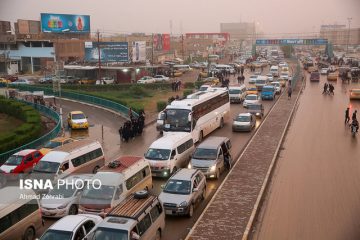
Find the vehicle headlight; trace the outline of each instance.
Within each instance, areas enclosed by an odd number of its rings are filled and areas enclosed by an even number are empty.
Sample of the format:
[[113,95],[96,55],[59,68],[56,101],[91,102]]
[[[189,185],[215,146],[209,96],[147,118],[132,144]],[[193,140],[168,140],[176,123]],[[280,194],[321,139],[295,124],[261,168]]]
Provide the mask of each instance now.
[[185,201],[181,203],[180,203],[179,207],[185,207],[189,204]]
[[68,203],[65,203],[57,207],[59,209],[63,209],[67,207],[68,205]]
[[192,167],[191,163],[188,164],[188,169],[191,169]]
[[212,165],[214,166],[211,166],[210,171],[213,172],[216,170],[216,165]]
[[257,116],[261,114],[260,113],[256,113]]

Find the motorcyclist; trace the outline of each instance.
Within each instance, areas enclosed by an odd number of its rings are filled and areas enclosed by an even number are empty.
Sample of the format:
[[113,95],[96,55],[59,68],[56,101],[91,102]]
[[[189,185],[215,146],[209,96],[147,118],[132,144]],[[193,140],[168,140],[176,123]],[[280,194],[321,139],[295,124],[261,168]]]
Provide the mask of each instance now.
[[351,124],[351,128],[354,127],[356,128],[356,132],[358,132],[359,126],[358,120],[356,118],[354,119],[353,120]]

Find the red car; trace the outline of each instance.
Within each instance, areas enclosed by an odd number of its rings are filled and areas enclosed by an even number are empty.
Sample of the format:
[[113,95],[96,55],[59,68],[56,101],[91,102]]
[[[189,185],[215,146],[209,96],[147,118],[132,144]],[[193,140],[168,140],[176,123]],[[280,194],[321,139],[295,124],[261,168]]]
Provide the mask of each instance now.
[[27,149],[29,150],[23,150],[14,154],[7,159],[7,160],[0,168],[5,174],[10,173],[26,173],[31,171],[34,165],[38,163],[43,156],[43,155],[40,151],[32,149]]
[[320,81],[320,73],[318,72],[312,72],[310,76],[310,81]]

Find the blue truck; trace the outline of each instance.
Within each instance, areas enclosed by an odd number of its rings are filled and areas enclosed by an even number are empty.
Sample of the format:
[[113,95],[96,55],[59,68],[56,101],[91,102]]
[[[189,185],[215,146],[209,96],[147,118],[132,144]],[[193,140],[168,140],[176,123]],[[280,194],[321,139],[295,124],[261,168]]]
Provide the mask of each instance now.
[[274,100],[275,98],[276,91],[274,86],[271,86],[267,85],[262,88],[261,97],[262,100]]

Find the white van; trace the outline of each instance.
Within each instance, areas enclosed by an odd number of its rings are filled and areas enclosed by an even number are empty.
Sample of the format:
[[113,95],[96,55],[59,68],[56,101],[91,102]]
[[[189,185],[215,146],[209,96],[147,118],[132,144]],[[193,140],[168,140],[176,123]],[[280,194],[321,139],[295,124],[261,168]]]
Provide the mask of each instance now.
[[174,65],[173,68],[175,70],[177,70],[181,72],[188,72],[192,70],[192,68],[188,65]]
[[186,167],[194,150],[194,142],[191,133],[181,132],[173,132],[169,133],[153,142],[150,146],[148,150],[145,154],[145,158],[149,163],[151,167],[152,175],[162,177],[168,177],[178,169]]
[[229,86],[229,91],[230,103],[240,103],[245,99],[246,95],[246,86],[243,84],[239,86]]
[[268,77],[266,76],[259,75],[257,78],[256,83],[255,81],[255,85],[258,91],[261,91],[264,86],[268,84]]
[[270,72],[274,77],[278,77],[279,75],[279,67],[277,66],[271,66],[270,71]]
[[90,188],[84,190],[81,195],[79,209],[79,213],[87,213],[96,214],[104,217],[112,208],[124,200],[129,195],[134,192],[146,189],[147,190],[153,187],[150,167],[149,163],[142,157],[134,156],[123,156],[113,161],[99,170],[92,179],[94,183],[101,182],[101,185],[97,186],[90,186]]
[[98,141],[90,140],[82,140],[69,143],[52,151],[47,154],[37,163],[33,169],[32,174],[50,174],[60,178],[65,177],[71,173],[95,173],[103,166],[105,162],[105,158],[103,150],[101,145]]
[[157,197],[150,195],[145,191],[141,191],[131,195],[121,203],[115,207],[109,212],[104,220],[95,226],[95,228],[87,235],[85,239],[90,240],[108,239],[119,240],[159,240],[164,232],[165,224],[165,212],[161,203]]
[[36,198],[35,192],[31,190],[22,190],[18,187],[13,186],[11,187],[7,187],[0,189],[1,202],[0,203],[0,239],[6,240],[7,239],[34,239],[39,230],[44,226],[43,222],[39,202]]

